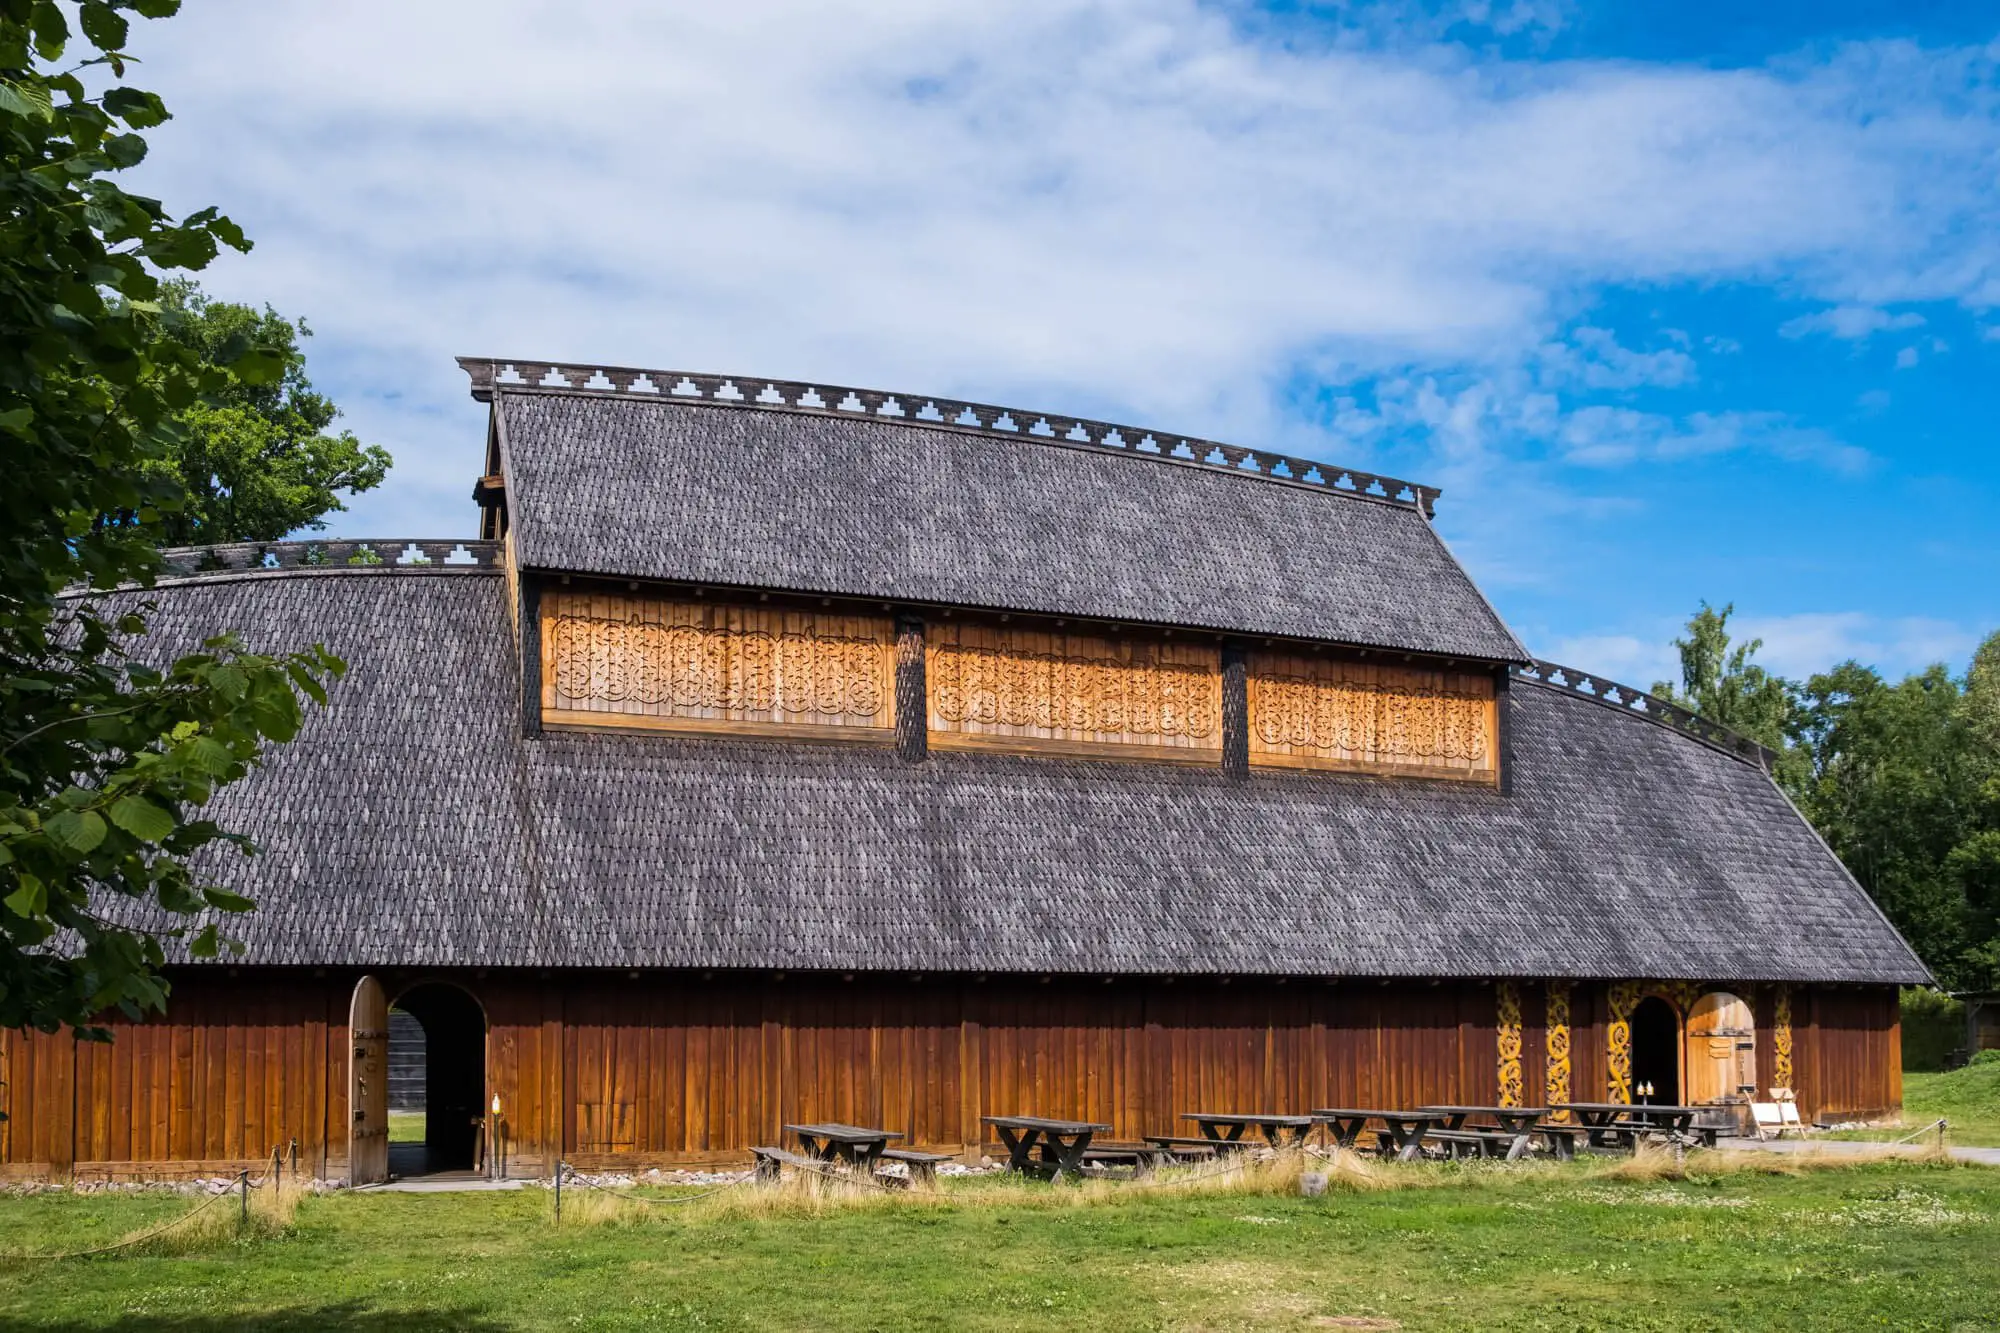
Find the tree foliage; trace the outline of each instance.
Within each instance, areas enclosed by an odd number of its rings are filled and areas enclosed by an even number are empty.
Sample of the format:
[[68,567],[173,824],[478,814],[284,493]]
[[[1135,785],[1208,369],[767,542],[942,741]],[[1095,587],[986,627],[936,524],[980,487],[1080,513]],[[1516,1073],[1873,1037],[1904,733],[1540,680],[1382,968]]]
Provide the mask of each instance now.
[[191,280],[169,280],[161,286],[162,327],[167,337],[208,366],[226,361],[233,348],[249,345],[276,351],[283,363],[276,380],[234,380],[177,414],[178,435],[165,458],[154,463],[185,496],[180,508],[162,516],[160,537],[167,545],[278,540],[298,529],[323,527],[325,514],[345,509],[339,494],[364,492],[380,484],[392,460],[383,448],[363,445],[351,432],[330,430],[339,413],[331,400],[315,391],[306,375],[301,339],[311,335],[303,320],[294,323],[267,306],[261,313],[245,305],[210,301]]
[[302,723],[301,695],[317,701],[343,666],[321,648],[281,657],[254,654],[228,635],[169,665],[147,665],[132,647],[145,630],[145,604],[112,588],[150,583],[160,564],[154,547],[186,502],[167,462],[183,437],[182,415],[284,379],[285,350],[256,344],[251,329],[202,351],[175,340],[164,327],[160,273],[203,268],[224,246],[249,249],[239,229],[211,208],[175,221],[160,202],[124,191],[115,178],[146,155],[143,133],[168,119],[160,97],[124,84],[130,18],[172,15],[178,0],[88,0],[70,9],[45,0],[0,0],[0,444],[7,465],[0,493],[0,1026],[81,1027],[113,1005],[134,1013],[163,1002],[164,933],[204,956],[225,945],[212,924],[192,930],[192,913],[247,910],[248,901],[200,880],[189,860],[211,843],[247,844],[202,815],[216,789],[244,775],[267,743],[289,740]]
[[1781,754],[1775,774],[1825,839],[1947,987],[2000,989],[2000,632],[1983,642],[1962,679],[1940,663],[1892,684],[1873,669],[1850,660],[1798,683],[1769,673],[1752,660],[1762,644],[1755,640],[1733,644],[1726,628],[1731,606],[1717,611],[1704,602],[1676,644],[1683,662],[1683,686],[1655,688],[1708,718],[1761,741]]

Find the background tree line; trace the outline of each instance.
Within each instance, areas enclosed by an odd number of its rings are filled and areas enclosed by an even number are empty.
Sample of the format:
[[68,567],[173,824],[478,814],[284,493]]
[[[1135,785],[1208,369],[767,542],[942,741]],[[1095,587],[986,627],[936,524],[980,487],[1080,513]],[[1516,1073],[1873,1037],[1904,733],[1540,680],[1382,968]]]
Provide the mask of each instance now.
[[2000,989],[2000,631],[1981,642],[1962,677],[1940,662],[1893,683],[1871,667],[1849,660],[1800,682],[1773,675],[1754,662],[1761,640],[1733,641],[1726,626],[1734,607],[1703,604],[1675,644],[1681,658],[1681,684],[1657,683],[1653,691],[1778,752],[1777,780],[1949,990]]

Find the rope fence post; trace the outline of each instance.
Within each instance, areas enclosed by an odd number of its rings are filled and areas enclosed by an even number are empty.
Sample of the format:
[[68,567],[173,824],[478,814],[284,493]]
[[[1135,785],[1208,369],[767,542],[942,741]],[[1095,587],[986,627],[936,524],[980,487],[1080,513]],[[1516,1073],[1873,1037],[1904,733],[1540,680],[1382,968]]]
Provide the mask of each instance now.
[[239,1170],[238,1179],[240,1200],[239,1217],[239,1231],[247,1228],[249,1217],[249,1177],[247,1169]]
[[562,1199],[562,1180],[564,1165],[559,1156],[555,1165],[555,1174],[553,1190],[555,1223],[559,1226],[561,1221]]

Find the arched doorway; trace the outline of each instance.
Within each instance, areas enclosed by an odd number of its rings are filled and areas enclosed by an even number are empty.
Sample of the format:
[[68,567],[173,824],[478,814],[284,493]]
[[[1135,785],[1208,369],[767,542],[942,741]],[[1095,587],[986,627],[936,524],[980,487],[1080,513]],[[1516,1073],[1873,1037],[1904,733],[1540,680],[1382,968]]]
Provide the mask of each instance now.
[[1640,1099],[1637,1089],[1644,1084],[1652,1084],[1652,1095],[1645,1099],[1653,1104],[1680,1105],[1681,1026],[1678,1014],[1671,1004],[1658,996],[1647,996],[1633,1009],[1631,1021],[1632,1047],[1632,1078],[1635,1102]]
[[391,1168],[399,1176],[470,1170],[476,1165],[485,1100],[486,1020],[480,1004],[464,990],[450,983],[426,982],[398,994],[393,1006],[421,1026],[421,1046],[405,1041],[395,1052],[411,1090],[401,1097],[406,1109],[414,1109],[414,1089],[420,1087],[424,1123],[422,1143],[391,1144]]
[[1699,999],[1689,1014],[1687,1025],[1687,1103],[1692,1105],[1717,1102],[1753,1100],[1757,1085],[1754,1018],[1748,1002],[1728,992],[1714,992]]

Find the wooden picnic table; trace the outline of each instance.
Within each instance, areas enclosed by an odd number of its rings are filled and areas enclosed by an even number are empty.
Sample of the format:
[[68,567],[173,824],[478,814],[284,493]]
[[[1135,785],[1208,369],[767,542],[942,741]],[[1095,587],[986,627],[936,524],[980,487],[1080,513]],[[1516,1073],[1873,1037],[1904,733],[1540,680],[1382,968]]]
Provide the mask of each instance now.
[[1442,1128],[1453,1132],[1465,1129],[1467,1120],[1476,1117],[1492,1120],[1501,1132],[1517,1135],[1528,1133],[1547,1113],[1546,1108],[1447,1105],[1426,1105],[1416,1109],[1440,1115],[1443,1120]]
[[1204,1140],[1219,1144],[1250,1146],[1245,1140],[1246,1131],[1256,1130],[1270,1147],[1302,1145],[1317,1122],[1313,1116],[1282,1114],[1248,1114],[1193,1112],[1183,1114],[1181,1118],[1195,1121]]
[[1329,1108],[1315,1110],[1312,1117],[1326,1122],[1340,1147],[1351,1149],[1368,1121],[1381,1121],[1386,1128],[1378,1134],[1386,1156],[1391,1148],[1400,1160],[1414,1160],[1421,1156],[1424,1137],[1437,1127],[1441,1117],[1434,1112],[1351,1108]]
[[1592,1146],[1603,1146],[1603,1141],[1613,1137],[1621,1137],[1633,1142],[1643,1132],[1660,1132],[1698,1137],[1712,1147],[1714,1131],[1695,1130],[1693,1122],[1698,1115],[1712,1108],[1691,1106],[1609,1103],[1572,1103],[1553,1104],[1551,1110],[1572,1112],[1588,1132]]
[[837,1123],[818,1124],[786,1124],[783,1129],[797,1136],[804,1156],[822,1161],[851,1164],[870,1174],[890,1140],[904,1137],[901,1133]]
[[[1040,1169],[1052,1169],[1055,1174],[1081,1174],[1084,1153],[1095,1134],[1111,1130],[1108,1124],[1016,1116],[983,1117],[981,1122],[995,1129],[1009,1153],[1009,1170],[1026,1173]],[[1038,1165],[1034,1159],[1039,1149],[1041,1161]]]

